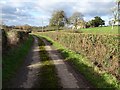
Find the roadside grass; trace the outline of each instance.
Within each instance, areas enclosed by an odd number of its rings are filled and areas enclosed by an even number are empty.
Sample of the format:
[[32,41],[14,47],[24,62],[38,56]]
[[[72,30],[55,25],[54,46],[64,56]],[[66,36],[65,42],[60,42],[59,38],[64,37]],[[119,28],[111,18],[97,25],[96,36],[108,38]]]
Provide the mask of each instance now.
[[6,84],[9,80],[15,76],[16,72],[20,67],[23,63],[24,61],[25,56],[26,56],[30,49],[32,45],[33,39],[34,38],[30,35],[28,39],[25,41],[22,42],[24,43],[19,44],[18,47],[16,47],[10,50],[7,54],[3,55],[2,60],[2,77],[3,87],[5,83]]
[[53,62],[49,56],[48,57],[48,53],[45,49],[45,45],[41,38],[42,37],[38,37],[39,43],[40,52],[39,52],[41,63],[40,71],[38,75],[39,77],[40,75],[38,82],[39,87],[38,85],[37,87],[44,88],[59,88],[58,78],[57,75],[54,63]]
[[43,36],[39,34],[37,34],[43,37],[44,38],[45,38],[57,48],[64,58],[64,59],[74,65],[75,68],[82,74],[83,74],[86,79],[96,88],[102,89],[103,90],[103,89],[112,90],[119,90],[120,88],[120,83],[115,77],[110,74],[107,73],[107,72],[99,70],[99,68],[92,64],[93,63],[89,61],[85,56],[78,54],[76,54],[76,52],[69,50],[58,43],[49,38],[50,37]]

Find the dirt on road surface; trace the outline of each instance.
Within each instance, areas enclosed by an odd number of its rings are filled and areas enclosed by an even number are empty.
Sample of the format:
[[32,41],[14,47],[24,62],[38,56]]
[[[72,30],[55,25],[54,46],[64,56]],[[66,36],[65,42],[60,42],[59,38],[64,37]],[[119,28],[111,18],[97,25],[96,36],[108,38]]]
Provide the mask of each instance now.
[[84,88],[86,90],[90,88],[92,88],[92,86],[88,83],[90,82],[87,82],[83,75],[82,75],[75,70],[73,68],[69,63],[65,62],[64,61],[62,57],[58,51],[59,50],[57,50],[52,46],[51,45],[47,40],[43,39],[43,40],[46,45],[45,47],[49,54],[49,55],[52,59],[53,60],[57,70],[58,77],[59,77],[61,82],[61,86],[64,88]]

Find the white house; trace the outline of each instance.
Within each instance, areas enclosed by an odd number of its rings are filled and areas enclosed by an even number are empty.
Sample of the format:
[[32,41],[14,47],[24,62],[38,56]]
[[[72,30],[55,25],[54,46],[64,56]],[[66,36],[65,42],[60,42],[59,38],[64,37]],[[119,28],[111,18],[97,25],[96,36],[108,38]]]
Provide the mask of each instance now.
[[120,27],[120,22],[118,21],[116,21],[114,25],[119,25]]

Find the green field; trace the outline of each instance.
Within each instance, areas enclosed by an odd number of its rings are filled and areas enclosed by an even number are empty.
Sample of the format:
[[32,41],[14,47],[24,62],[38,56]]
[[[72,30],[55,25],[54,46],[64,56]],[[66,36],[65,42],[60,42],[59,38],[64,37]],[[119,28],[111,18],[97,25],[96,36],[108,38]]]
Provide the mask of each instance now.
[[113,30],[111,26],[108,27],[99,27],[91,28],[81,29],[78,31],[82,31],[84,33],[88,33],[101,34],[118,34],[119,32],[120,26],[118,27],[119,26],[114,26]]

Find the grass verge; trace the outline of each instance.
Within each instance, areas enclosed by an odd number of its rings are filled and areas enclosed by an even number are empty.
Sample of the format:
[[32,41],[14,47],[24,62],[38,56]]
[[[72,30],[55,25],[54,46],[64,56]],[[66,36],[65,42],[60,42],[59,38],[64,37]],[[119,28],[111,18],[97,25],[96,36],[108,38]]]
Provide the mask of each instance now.
[[2,62],[2,68],[3,66],[2,71],[2,78],[3,86],[4,88],[4,84],[8,82],[11,78],[13,78],[16,73],[16,72],[20,67],[24,61],[25,56],[26,56],[30,49],[32,45],[33,39],[34,38],[30,35],[28,39],[22,43],[17,46],[19,47],[16,47],[10,50],[9,53],[8,53],[5,55],[3,55]]
[[38,85],[41,85],[37,87],[44,88],[59,88],[58,79],[56,71],[55,66],[53,62],[49,56],[48,57],[48,53],[45,49],[45,45],[41,38],[42,37],[38,37],[39,43],[40,52],[39,55],[40,53],[41,66],[39,75],[40,77],[38,83]]
[[95,87],[97,88],[101,88],[103,90],[103,89],[114,90],[119,90],[120,88],[120,83],[115,77],[110,74],[108,74],[108,73],[104,71],[100,71],[98,67],[94,66],[87,58],[79,54],[77,54],[73,51],[69,50],[66,48],[65,48],[58,43],[54,41],[48,37],[44,36],[41,36],[45,38],[49,41],[49,42],[53,44],[53,46],[55,46],[60,52],[66,61],[67,61],[73,64],[78,71],[82,74],[83,74],[86,79]]

